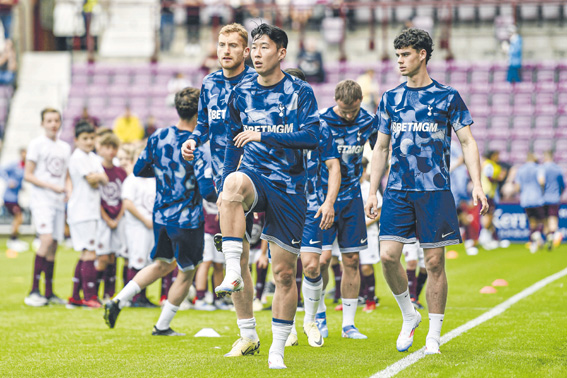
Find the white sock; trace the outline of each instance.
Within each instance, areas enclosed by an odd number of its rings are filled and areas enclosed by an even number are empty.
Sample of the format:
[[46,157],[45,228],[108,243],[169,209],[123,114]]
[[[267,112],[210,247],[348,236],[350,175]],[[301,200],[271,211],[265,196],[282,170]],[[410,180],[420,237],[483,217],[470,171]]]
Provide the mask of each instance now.
[[325,290],[323,289],[322,288],[321,293],[320,300],[318,306],[317,313],[322,313],[326,312],[325,297]]
[[295,335],[297,336],[296,324],[295,317],[294,315],[294,317],[293,324],[291,330],[291,332],[290,333]]
[[159,330],[166,330],[170,328],[170,324],[176,313],[179,309],[179,306],[172,305],[167,299],[163,307],[159,318],[157,323],[155,327]]
[[343,328],[347,326],[352,325],[354,326],[354,320],[357,308],[358,302],[358,298],[354,299],[352,299],[342,298],[343,310],[343,319],[342,326]]
[[409,289],[404,292],[398,295],[394,294],[394,296],[402,312],[403,317],[404,321],[409,320],[413,320],[416,311],[413,306],[409,293]]
[[426,340],[432,338],[436,340],[439,345],[442,325],[443,324],[444,314],[435,314],[429,313],[429,331]]
[[121,290],[115,298],[115,300],[119,300],[119,308],[122,309],[136,294],[140,293],[141,289],[139,285],[133,280],[130,280],[126,286]]
[[314,280],[308,278],[304,276],[302,287],[302,293],[304,301],[304,309],[305,313],[304,318],[304,324],[310,322],[315,322],[315,316],[318,311],[319,305],[321,301],[321,295],[323,283],[321,275]]
[[240,333],[241,337],[249,339],[255,341],[259,339],[256,329],[256,321],[254,317],[247,319],[237,319],[237,324],[240,330]]
[[272,325],[273,341],[269,351],[270,356],[274,354],[279,356],[283,359],[284,356],[285,344],[293,326],[293,321],[289,321],[272,318]]
[[241,276],[241,268],[240,261],[242,253],[243,248],[243,244],[242,238],[230,237],[223,237],[222,246],[224,257],[225,257],[226,271],[232,271],[238,274],[238,276]]

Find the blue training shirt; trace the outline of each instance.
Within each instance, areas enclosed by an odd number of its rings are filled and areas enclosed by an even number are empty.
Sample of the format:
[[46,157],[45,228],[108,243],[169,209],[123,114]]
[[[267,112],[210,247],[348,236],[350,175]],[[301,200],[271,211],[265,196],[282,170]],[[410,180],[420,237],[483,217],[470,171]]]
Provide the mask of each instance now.
[[[322,129],[326,128],[330,131],[337,148],[337,152],[340,156],[341,174],[341,184],[338,196],[336,201],[341,201],[350,200],[361,196],[360,187],[360,179],[363,170],[362,163],[364,148],[367,141],[370,141],[371,147],[374,147],[376,140],[378,126],[376,117],[364,109],[361,108],[357,116],[352,122],[348,122],[335,113],[332,107],[320,111],[320,120]],[[328,181],[328,171],[325,165],[322,170],[322,181],[325,192],[327,191]]]
[[308,177],[307,186],[307,201],[309,210],[317,211],[323,203],[325,199],[325,195],[323,191],[322,180],[322,167],[327,160],[336,159],[340,158],[337,148],[328,128],[321,127],[320,132],[320,140],[318,149],[306,151],[307,157],[307,172]]
[[525,208],[542,206],[544,204],[543,197],[543,190],[538,180],[538,176],[540,167],[536,162],[527,162],[521,166],[518,170],[515,178],[515,182],[520,185],[520,205]]
[[[316,149],[319,143],[319,120],[316,101],[311,85],[284,72],[284,78],[277,84],[267,87],[261,85],[254,79],[241,82],[233,90],[230,96],[227,130],[228,136],[223,177],[223,182],[230,173],[236,171],[240,157],[242,156],[240,168],[252,170],[267,180],[276,187],[290,194],[304,193],[307,174],[305,157],[302,149]],[[237,148],[232,139],[245,130],[261,132],[261,142],[249,142],[242,148]]]
[[20,190],[21,190],[24,173],[24,167],[22,162],[14,162],[14,163],[7,165],[4,169],[0,170],[0,175],[6,182],[6,188],[4,194],[4,202],[13,203],[17,203]]
[[473,121],[467,108],[457,91],[453,88],[439,83],[434,80],[430,85],[420,88],[410,88],[404,83],[386,92],[382,97],[378,112],[380,132],[391,136],[392,148],[391,165],[387,188],[391,189],[409,191],[425,191],[450,190],[450,154],[451,134],[452,130],[457,131],[466,126],[472,125]]
[[185,161],[179,152],[182,145],[192,133],[179,129],[175,126],[165,128],[159,129],[149,137],[146,147],[140,155],[134,167],[134,175],[141,177],[156,177],[156,197],[153,210],[154,222],[163,225],[169,225],[186,229],[192,229],[200,227],[204,221],[202,206],[203,197],[210,202],[215,202],[217,197],[210,171],[210,161],[206,160],[204,149],[208,146],[202,146],[195,150],[195,158],[191,161]]
[[560,202],[560,198],[562,194],[565,189],[565,183],[562,171],[560,167],[556,163],[552,162],[547,162],[541,165],[541,172],[540,174],[544,176],[545,180],[544,193],[544,204],[548,205],[551,204],[557,204]]
[[235,85],[242,81],[255,78],[258,74],[251,68],[246,65],[244,71],[235,77],[229,78],[225,77],[222,70],[217,71],[208,75],[203,79],[198,106],[198,119],[196,128],[190,138],[195,140],[198,145],[203,144],[209,139],[210,142],[213,176],[217,188],[220,187],[222,178],[225,154],[226,140],[227,136],[225,119],[227,114],[227,105],[230,93]]

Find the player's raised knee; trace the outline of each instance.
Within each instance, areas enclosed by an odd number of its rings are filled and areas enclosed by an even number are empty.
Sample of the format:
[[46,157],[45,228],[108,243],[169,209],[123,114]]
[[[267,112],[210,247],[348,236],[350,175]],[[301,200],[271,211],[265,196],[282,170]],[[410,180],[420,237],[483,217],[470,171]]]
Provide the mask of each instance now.
[[248,178],[243,174],[239,172],[233,172],[227,177],[223,187],[222,197],[223,201],[232,202],[238,202],[242,203],[247,195],[251,188],[247,188],[251,185]]

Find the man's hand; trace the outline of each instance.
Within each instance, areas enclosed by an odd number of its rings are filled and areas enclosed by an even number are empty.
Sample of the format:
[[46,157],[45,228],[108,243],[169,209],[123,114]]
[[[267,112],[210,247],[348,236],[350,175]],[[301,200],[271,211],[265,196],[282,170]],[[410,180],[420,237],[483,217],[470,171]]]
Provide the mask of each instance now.
[[87,175],[86,174],[85,178],[91,187],[95,189],[99,187],[99,179],[97,174],[95,173],[91,173]]
[[322,205],[318,210],[314,218],[321,216],[320,228],[323,230],[329,229],[332,225],[334,221],[335,212],[334,211],[334,206],[326,201]]
[[194,152],[196,148],[196,141],[192,139],[189,139],[183,143],[181,150],[182,156],[186,161],[190,161],[194,159]]
[[483,215],[487,214],[489,207],[486,196],[483,191],[482,188],[476,187],[474,187],[472,193],[473,203],[476,207],[479,201],[481,202],[481,207],[480,214]]
[[249,130],[240,133],[233,139],[236,147],[240,148],[250,142],[261,142],[261,133],[255,131]]
[[153,230],[153,223],[151,219],[145,218],[144,222],[143,222],[146,227],[151,230],[152,228]]
[[261,268],[266,269],[268,266],[268,256],[263,254],[259,256],[257,263],[259,268]]
[[364,208],[366,216],[370,218],[371,219],[375,219],[378,215],[377,203],[377,199],[376,194],[375,194],[370,193],[366,204]]

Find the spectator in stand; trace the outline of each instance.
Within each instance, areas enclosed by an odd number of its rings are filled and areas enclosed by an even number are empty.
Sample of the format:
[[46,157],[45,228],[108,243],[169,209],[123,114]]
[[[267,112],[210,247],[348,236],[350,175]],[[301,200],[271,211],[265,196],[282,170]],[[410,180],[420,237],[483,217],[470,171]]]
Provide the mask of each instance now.
[[508,53],[509,64],[507,77],[507,81],[511,83],[520,82],[522,81],[521,76],[522,59],[523,43],[522,38],[518,32],[516,26],[512,25],[509,28],[510,35],[509,40],[503,43],[503,47],[504,51]]
[[191,86],[190,80],[181,72],[176,72],[173,77],[169,80],[167,85],[168,93],[167,100],[166,98],[167,105],[173,107],[174,105],[175,94],[180,91],[186,88]]
[[89,114],[88,107],[89,106],[84,106],[81,115],[76,117],[73,121],[73,125],[75,126],[79,123],[83,121],[87,122],[94,126],[97,131],[100,124],[99,118],[96,117]]
[[160,51],[166,52],[170,50],[172,42],[174,38],[175,27],[174,20],[174,15],[173,10],[171,5],[171,0],[160,0],[161,6],[160,38]]
[[200,46],[199,42],[200,38],[200,15],[202,3],[202,0],[184,0],[184,4],[186,8],[186,16],[188,43],[185,49],[185,54],[190,55],[198,54],[200,51]]
[[209,47],[207,56],[204,59],[202,63],[200,68],[203,75],[207,75],[221,69],[221,67],[217,53],[217,48],[216,44],[210,44]]
[[150,136],[158,129],[157,120],[155,116],[151,115],[149,115],[144,126],[144,139],[146,139]]
[[0,20],[2,23],[4,30],[4,37],[7,41],[11,39],[12,29],[11,24],[12,26],[12,13],[14,6],[18,4],[18,0],[0,0]]
[[118,136],[122,143],[131,143],[135,142],[140,141],[144,138],[144,128],[139,118],[131,113],[130,105],[126,105],[124,114],[118,117],[114,122],[113,131]]
[[304,72],[307,82],[314,83],[321,83],[325,81],[325,73],[323,65],[323,58],[321,52],[317,50],[317,46],[316,42],[312,40],[308,40],[305,44],[305,48],[301,49],[297,59],[298,68]]
[[0,56],[0,84],[9,85],[14,83],[17,69],[17,64],[16,53],[14,49],[13,44],[11,40],[6,40],[4,50]]
[[377,108],[377,101],[379,98],[379,88],[378,84],[375,80],[375,73],[374,69],[367,69],[365,73],[359,76],[356,81],[360,86],[362,90],[363,99],[362,100],[361,107],[371,113],[375,113]]

